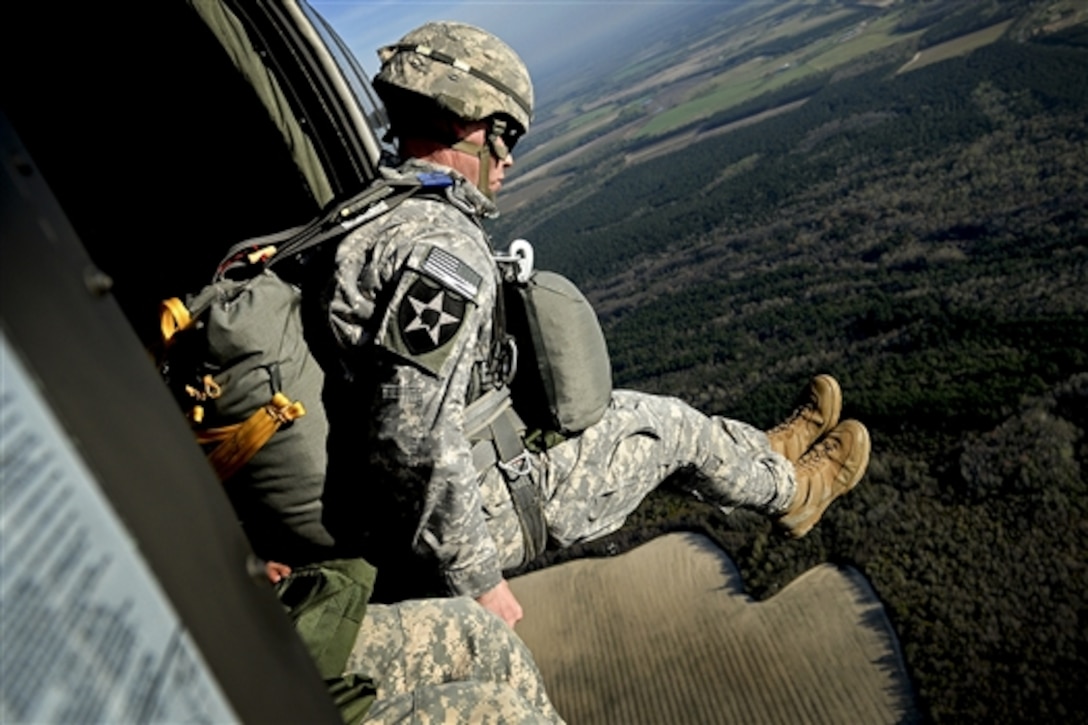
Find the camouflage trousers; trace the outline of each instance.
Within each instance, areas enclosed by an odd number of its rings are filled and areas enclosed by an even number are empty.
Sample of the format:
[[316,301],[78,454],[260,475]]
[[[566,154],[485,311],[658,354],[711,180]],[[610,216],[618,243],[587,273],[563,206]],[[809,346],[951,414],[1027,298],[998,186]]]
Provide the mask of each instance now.
[[[602,419],[581,434],[555,446],[535,457],[534,479],[541,487],[549,539],[561,547],[592,540],[616,531],[642,500],[672,474],[682,470],[693,470],[693,493],[702,499],[727,509],[742,507],[773,514],[784,511],[796,488],[794,468],[787,460],[771,450],[765,433],[747,424],[716,416],[707,416],[678,399],[618,389]],[[488,469],[480,477],[489,529],[502,554],[504,569],[522,564],[523,548],[520,528],[500,470]]]
[[410,600],[391,605],[370,604],[347,664],[347,672],[371,677],[377,688],[376,699],[363,722],[370,723],[486,723],[563,723],[547,696],[532,654],[509,626],[468,598]]

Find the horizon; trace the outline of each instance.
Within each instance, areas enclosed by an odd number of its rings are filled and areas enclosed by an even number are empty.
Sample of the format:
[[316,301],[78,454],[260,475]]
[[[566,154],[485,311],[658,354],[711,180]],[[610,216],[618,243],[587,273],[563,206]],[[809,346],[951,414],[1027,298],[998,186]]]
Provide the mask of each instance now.
[[[354,0],[310,0],[310,5],[328,21],[352,51],[368,74],[373,75],[378,69],[377,50],[396,41],[409,31],[431,20],[453,20],[475,25],[499,37],[514,49],[526,64],[535,83],[559,71],[571,60],[623,41],[622,34],[659,17],[664,13],[700,6],[719,5],[723,3],[685,0],[595,0],[591,2],[574,2],[567,0],[420,0],[405,2]],[[622,17],[617,14],[618,7],[624,10]],[[539,99],[541,89],[534,89]]]

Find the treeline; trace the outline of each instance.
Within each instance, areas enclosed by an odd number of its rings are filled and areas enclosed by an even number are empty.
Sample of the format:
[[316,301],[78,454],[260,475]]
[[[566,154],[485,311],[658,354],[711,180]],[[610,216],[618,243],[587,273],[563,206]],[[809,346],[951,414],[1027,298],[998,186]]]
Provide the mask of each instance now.
[[913,3],[896,25],[896,33],[908,33],[924,30],[919,43],[922,48],[930,47],[991,26],[1007,20],[1022,17],[1032,6],[1031,0],[932,0],[928,2]]
[[782,417],[810,374],[829,371],[843,383],[846,416],[861,418],[873,432],[874,454],[867,478],[799,543],[776,537],[765,518],[738,512],[729,516],[671,491],[653,495],[618,535],[575,553],[606,556],[663,531],[686,528],[708,532],[734,556],[754,596],[769,597],[809,567],[824,561],[851,563],[869,577],[893,620],[924,709],[934,722],[1088,722],[1080,691],[1088,676],[1088,404],[1088,88],[1088,51],[1064,41],[1058,45],[999,43],[962,58],[894,77],[891,66],[823,87],[798,111],[702,142],[664,158],[620,170],[606,162],[558,191],[564,201],[530,212],[531,226],[516,231],[535,242],[538,264],[575,278],[600,307],[618,385],[681,396],[701,409],[769,427]]
[[1046,45],[1061,45],[1082,48],[1088,48],[1088,24],[1079,24],[1042,37],[1037,40],[1038,43]]

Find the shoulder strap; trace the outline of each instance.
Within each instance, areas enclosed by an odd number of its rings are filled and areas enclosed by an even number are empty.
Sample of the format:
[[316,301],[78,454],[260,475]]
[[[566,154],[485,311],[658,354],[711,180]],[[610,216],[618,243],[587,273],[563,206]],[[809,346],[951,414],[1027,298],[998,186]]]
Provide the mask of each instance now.
[[433,172],[395,180],[379,178],[360,194],[334,205],[310,223],[271,234],[246,240],[232,246],[218,266],[215,277],[216,282],[227,276],[231,270],[262,264],[266,268],[283,259],[290,258],[316,247],[332,239],[340,238],[351,230],[391,211],[408,198],[421,192],[433,192],[453,185],[453,179],[448,174]]

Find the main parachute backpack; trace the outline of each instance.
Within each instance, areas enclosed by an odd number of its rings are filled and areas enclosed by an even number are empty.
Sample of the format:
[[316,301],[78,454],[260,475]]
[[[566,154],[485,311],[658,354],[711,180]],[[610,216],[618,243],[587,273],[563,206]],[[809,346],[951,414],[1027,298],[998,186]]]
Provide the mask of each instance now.
[[292,259],[328,241],[338,240],[359,226],[386,213],[413,194],[450,185],[448,175],[425,175],[411,183],[377,181],[361,194],[308,225],[236,244],[220,264],[211,283],[184,300],[173,298],[162,302],[160,313],[162,337],[161,374],[188,417],[197,439],[226,489],[257,553],[289,564],[302,552],[308,557],[333,543],[321,523],[321,496],[325,480],[327,423],[322,398],[324,374],[304,339],[299,288],[279,277],[274,268],[279,261]]

